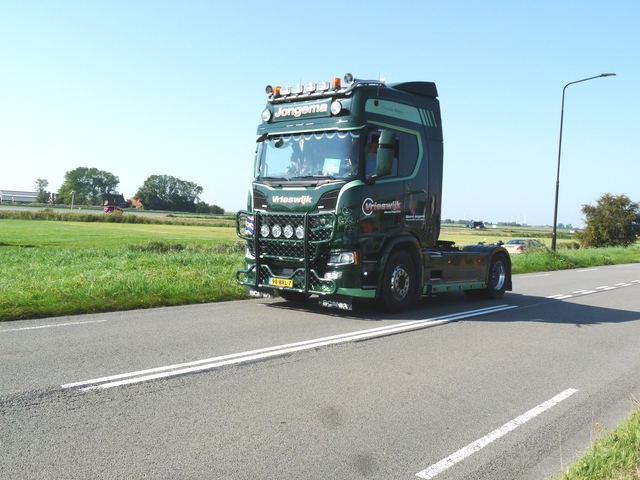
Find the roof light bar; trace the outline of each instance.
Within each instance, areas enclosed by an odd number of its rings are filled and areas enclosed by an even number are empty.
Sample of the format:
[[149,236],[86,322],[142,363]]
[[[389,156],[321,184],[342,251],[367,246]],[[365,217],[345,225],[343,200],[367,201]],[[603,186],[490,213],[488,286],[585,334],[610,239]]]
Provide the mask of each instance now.
[[[338,77],[334,77],[330,81],[310,82],[303,85],[299,84],[291,86],[274,86],[269,85],[264,89],[271,102],[279,97],[281,101],[286,101],[286,96],[305,94],[313,97],[318,96],[331,95],[335,92],[337,92],[343,88],[343,81],[349,90],[362,81],[354,78],[352,74],[348,73],[344,76],[344,80]],[[364,83],[379,83],[384,84],[384,81],[368,82]]]

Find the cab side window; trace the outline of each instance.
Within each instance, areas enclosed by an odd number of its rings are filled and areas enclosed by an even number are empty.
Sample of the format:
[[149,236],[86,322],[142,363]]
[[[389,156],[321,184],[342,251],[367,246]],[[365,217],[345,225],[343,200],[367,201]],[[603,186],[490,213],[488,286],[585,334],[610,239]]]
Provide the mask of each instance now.
[[396,133],[399,145],[400,151],[396,153],[397,157],[399,160],[398,175],[402,177],[408,176],[412,174],[416,165],[418,157],[418,142],[416,136],[405,132],[398,132]]
[[[416,136],[408,133],[398,131],[394,131],[396,138],[394,145],[394,155],[392,171],[388,177],[403,177],[411,175],[415,168],[418,157],[418,142]],[[373,174],[375,170],[375,165],[378,142],[380,134],[379,131],[373,131],[368,133],[367,144],[365,155],[366,163],[366,174],[369,175]]]

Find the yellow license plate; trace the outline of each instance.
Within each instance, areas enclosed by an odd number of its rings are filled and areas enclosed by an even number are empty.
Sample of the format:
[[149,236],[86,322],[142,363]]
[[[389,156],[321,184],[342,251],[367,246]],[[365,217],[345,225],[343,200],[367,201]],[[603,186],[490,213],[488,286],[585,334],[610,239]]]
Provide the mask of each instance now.
[[292,279],[270,278],[269,279],[269,284],[275,286],[292,288],[293,286],[293,281]]

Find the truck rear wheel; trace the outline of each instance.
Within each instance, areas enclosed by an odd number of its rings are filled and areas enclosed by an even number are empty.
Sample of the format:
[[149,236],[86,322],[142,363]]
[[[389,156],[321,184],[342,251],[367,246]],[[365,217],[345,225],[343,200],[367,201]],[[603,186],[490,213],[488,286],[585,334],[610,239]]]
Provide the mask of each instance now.
[[498,253],[493,256],[489,267],[488,278],[488,287],[484,290],[486,297],[493,299],[499,299],[504,295],[509,279],[510,271],[509,271],[507,259],[503,253]]
[[414,297],[416,277],[414,263],[410,255],[404,251],[396,251],[389,259],[386,264],[383,275],[380,302],[382,307],[387,311],[392,313],[401,311],[411,303]]

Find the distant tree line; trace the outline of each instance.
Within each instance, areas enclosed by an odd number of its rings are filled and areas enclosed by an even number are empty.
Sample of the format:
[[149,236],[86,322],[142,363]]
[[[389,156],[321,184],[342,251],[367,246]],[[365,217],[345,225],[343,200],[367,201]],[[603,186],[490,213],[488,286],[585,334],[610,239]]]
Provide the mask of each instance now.
[[[65,173],[64,180],[58,192],[51,192],[47,190],[49,185],[46,179],[36,179],[35,188],[37,193],[36,202],[41,203],[94,206],[103,204],[105,198],[111,198],[118,193],[119,178],[109,172],[95,168],[80,167]],[[199,213],[224,214],[224,209],[216,205],[210,205],[198,199],[203,191],[202,187],[193,182],[186,181],[167,175],[151,175],[138,190],[133,198],[142,204],[144,209],[153,210],[175,211]],[[126,200],[127,206],[131,206],[131,200]]]

